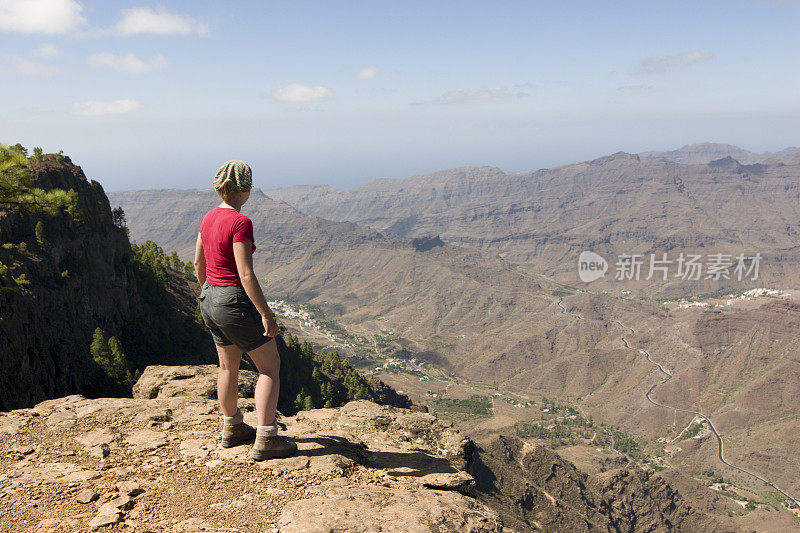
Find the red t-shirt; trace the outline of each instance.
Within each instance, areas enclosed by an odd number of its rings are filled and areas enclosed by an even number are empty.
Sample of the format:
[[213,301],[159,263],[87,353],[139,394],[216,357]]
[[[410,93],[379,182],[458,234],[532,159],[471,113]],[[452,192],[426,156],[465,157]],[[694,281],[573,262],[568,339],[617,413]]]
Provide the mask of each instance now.
[[206,276],[209,284],[219,286],[242,286],[238,273],[233,250],[233,243],[248,240],[254,243],[251,250],[255,251],[252,221],[246,216],[231,208],[216,207],[205,214],[201,221],[200,232],[206,264]]

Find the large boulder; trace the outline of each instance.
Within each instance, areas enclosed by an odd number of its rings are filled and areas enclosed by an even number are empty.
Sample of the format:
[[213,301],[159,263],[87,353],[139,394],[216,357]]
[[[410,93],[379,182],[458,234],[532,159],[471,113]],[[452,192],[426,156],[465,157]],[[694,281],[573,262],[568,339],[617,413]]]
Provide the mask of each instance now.
[[[189,396],[213,399],[217,398],[216,384],[218,369],[217,365],[173,366],[162,366],[158,365],[147,367],[133,388],[133,398],[148,399]],[[243,398],[253,398],[258,374],[252,371],[239,370],[239,395]]]

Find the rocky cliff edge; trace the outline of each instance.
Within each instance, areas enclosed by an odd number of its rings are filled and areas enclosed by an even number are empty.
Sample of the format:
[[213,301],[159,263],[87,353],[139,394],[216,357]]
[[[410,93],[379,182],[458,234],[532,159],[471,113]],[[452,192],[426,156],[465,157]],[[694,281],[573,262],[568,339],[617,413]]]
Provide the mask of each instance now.
[[[222,449],[218,436],[220,420],[213,389],[214,373],[203,367],[157,367],[145,372],[135,390],[136,398],[87,399],[79,395],[45,401],[33,407],[0,414],[0,530],[49,531],[262,531],[503,531],[499,515],[471,496],[475,482],[463,469],[467,462],[471,443],[449,425],[426,413],[355,400],[338,409],[317,409],[278,419],[285,425],[284,434],[295,439],[299,447],[298,456],[255,463],[249,457],[250,445]],[[256,423],[252,399],[243,398],[240,403],[248,423]],[[239,389],[247,396],[249,380],[246,373]]]

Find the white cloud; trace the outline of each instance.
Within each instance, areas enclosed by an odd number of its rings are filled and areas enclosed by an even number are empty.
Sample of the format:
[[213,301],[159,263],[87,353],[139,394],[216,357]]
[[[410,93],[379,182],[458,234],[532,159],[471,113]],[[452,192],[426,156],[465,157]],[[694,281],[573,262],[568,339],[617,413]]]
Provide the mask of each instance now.
[[378,67],[374,66],[366,66],[361,68],[356,72],[355,76],[360,79],[374,79],[378,71]]
[[694,51],[675,55],[663,55],[650,57],[643,60],[640,66],[640,72],[649,74],[652,73],[663,73],[677,66],[684,66],[710,59],[713,55],[712,54],[698,51]]
[[446,92],[440,96],[429,101],[415,102],[417,104],[456,104],[479,101],[499,100],[508,99],[517,99],[529,97],[531,94],[524,92],[512,92],[504,90],[469,89],[467,90],[454,90]]
[[60,68],[57,66],[38,62],[22,58],[13,58],[12,60],[15,71],[22,75],[33,76],[48,76],[60,72]]
[[272,98],[281,102],[305,102],[327,98],[333,95],[332,89],[322,86],[309,86],[297,83],[293,83],[288,85],[278,87],[272,93]]
[[125,35],[146,34],[169,35],[186,35],[194,33],[201,35],[208,33],[208,25],[185,15],[172,13],[161,7],[154,9],[146,7],[142,8],[134,8],[123,10],[123,18],[115,27],[116,32]]
[[25,33],[66,34],[86,22],[81,15],[83,7],[74,0],[0,0],[0,31]]
[[169,64],[165,57],[160,54],[155,55],[149,60],[144,60],[131,53],[124,55],[118,55],[110,53],[100,53],[89,56],[88,60],[90,65],[94,67],[110,67],[123,72],[135,74],[141,74],[157,68],[164,68]]
[[37,48],[34,52],[34,55],[44,58],[53,58],[61,56],[62,52],[59,48],[52,44],[44,43]]
[[87,116],[116,115],[123,114],[127,114],[138,110],[142,107],[141,103],[133,99],[119,99],[108,101],[93,101],[77,102],[72,105],[70,113],[74,115]]

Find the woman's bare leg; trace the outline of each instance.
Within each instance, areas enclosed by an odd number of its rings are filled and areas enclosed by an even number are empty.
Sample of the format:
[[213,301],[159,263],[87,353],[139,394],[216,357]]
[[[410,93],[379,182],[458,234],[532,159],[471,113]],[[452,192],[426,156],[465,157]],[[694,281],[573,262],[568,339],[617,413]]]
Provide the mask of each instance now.
[[238,383],[239,369],[241,358],[243,352],[234,345],[228,345],[226,346],[216,346],[219,358],[219,370],[217,382],[217,391],[221,409],[224,416],[231,417],[237,413],[238,407]]
[[248,352],[248,354],[255,364],[259,372],[259,376],[255,392],[255,402],[258,418],[258,426],[274,425],[275,421],[275,414],[278,400],[279,386],[280,357],[278,353],[276,340],[273,339],[256,349]]

